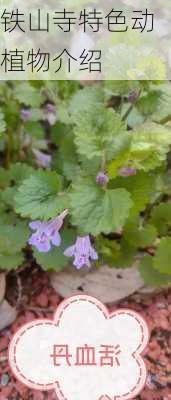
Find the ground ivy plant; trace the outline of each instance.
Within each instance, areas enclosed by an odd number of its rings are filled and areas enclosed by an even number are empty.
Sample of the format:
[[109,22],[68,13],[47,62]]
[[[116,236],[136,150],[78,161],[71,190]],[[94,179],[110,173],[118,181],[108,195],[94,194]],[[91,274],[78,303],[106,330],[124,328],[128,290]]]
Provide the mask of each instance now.
[[43,269],[59,271],[69,263],[73,263],[73,268],[96,268],[106,263],[113,268],[130,267],[136,263],[145,282],[153,286],[161,286],[171,282],[171,160],[170,152],[171,138],[171,82],[149,81],[109,81],[84,85],[78,82],[57,81],[37,82],[13,82],[0,83],[0,153],[1,157],[0,180],[0,269],[9,270],[23,266],[29,254]]

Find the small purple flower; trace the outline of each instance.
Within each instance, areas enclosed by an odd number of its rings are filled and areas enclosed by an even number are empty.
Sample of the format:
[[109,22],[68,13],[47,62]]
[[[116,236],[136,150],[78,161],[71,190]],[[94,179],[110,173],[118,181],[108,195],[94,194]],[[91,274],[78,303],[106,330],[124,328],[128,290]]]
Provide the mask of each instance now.
[[133,91],[128,95],[127,100],[129,103],[134,103],[137,97],[137,92],[135,91]]
[[50,103],[48,103],[47,102],[46,107],[47,112],[50,112],[48,113],[53,112],[54,114],[55,110],[54,104]]
[[89,235],[82,237],[78,236],[76,240],[75,244],[69,247],[65,250],[64,255],[68,257],[74,257],[74,260],[73,265],[78,269],[82,268],[82,267],[86,266],[90,267],[91,266],[90,259],[94,260],[98,260],[98,256],[91,244]]
[[37,164],[39,167],[48,168],[50,167],[51,160],[52,158],[51,156],[40,151],[36,149],[33,149],[33,153],[35,156]]
[[47,103],[45,107],[45,117],[44,115],[45,120],[47,120],[52,127],[56,122],[57,120],[57,115],[55,107],[52,103]]
[[119,170],[119,175],[123,177],[127,177],[136,175],[136,171],[137,172],[135,168],[128,167],[124,167],[120,169]]
[[25,122],[26,122],[30,119],[31,115],[31,113],[30,109],[24,108],[22,108],[20,113],[21,119]]
[[38,220],[29,223],[29,227],[34,231],[36,231],[30,237],[28,241],[29,244],[35,246],[38,251],[41,252],[47,252],[51,249],[52,245],[57,246],[59,246],[61,242],[61,238],[59,232],[60,228],[62,227],[63,221],[69,210],[65,210],[65,211],[55,218],[47,222],[42,222]]
[[99,172],[96,177],[96,183],[102,186],[106,185],[108,183],[108,179],[109,180],[107,175],[103,172]]

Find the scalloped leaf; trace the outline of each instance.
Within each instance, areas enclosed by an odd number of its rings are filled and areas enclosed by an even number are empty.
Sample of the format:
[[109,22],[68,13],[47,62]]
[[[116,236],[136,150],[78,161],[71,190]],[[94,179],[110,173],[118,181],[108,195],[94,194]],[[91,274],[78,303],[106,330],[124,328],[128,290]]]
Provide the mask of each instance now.
[[164,237],[166,238],[162,238],[158,247],[155,255],[153,259],[153,265],[155,269],[164,274],[166,274],[171,275],[171,238],[169,237]]
[[38,89],[33,86],[28,82],[19,82],[15,88],[14,89],[14,96],[17,101],[18,99],[18,102],[27,106],[35,107],[39,107],[43,102],[44,100],[42,95]]
[[162,274],[162,273],[156,270],[153,266],[153,257],[148,255],[146,255],[141,261],[139,265],[139,270],[142,277],[145,283],[145,284],[149,285],[153,287],[159,287],[167,285],[171,283],[171,275]]
[[105,190],[101,189],[98,185],[89,179],[79,179],[73,186],[70,196],[71,205],[72,223],[79,226],[84,233],[90,233],[94,235],[97,235],[102,232],[107,234],[121,228],[123,225],[129,214],[129,210],[133,204],[129,193],[127,190],[118,188],[116,189],[109,189]]
[[149,171],[156,168],[162,164],[165,160],[171,144],[171,129],[161,125],[153,123],[146,123],[141,126],[137,127],[132,133],[132,137],[130,153],[130,159],[133,159],[133,163],[134,167],[138,169],[142,169],[146,171]]
[[22,185],[19,188],[17,193],[15,197],[15,211],[25,217],[29,217],[33,219],[39,218],[44,220],[55,217],[59,213],[63,211],[68,205],[68,198],[66,194],[61,193],[62,186],[61,177],[55,172],[48,171],[38,170],[27,179],[23,181]]
[[156,228],[153,225],[149,224],[144,225],[146,226],[142,226],[139,222],[134,219],[133,221],[127,223],[125,227],[124,228],[124,237],[127,241],[129,243],[134,246],[138,248],[145,248],[145,247],[153,245],[154,242],[157,236],[157,232]]
[[167,235],[169,227],[171,226],[171,203],[160,203],[160,204],[153,208],[151,215],[151,221],[156,227],[160,235]]
[[126,177],[118,177],[110,182],[110,187],[115,188],[119,187],[122,188],[126,189],[131,195],[131,197],[133,201],[133,206],[131,210],[131,214],[137,214],[137,212],[142,211],[143,211],[146,205],[150,200],[150,197],[154,189],[155,181],[154,176],[147,175],[145,172],[141,171],[134,176]]
[[18,221],[19,222],[15,225],[5,224],[0,223],[0,254],[3,255],[10,255],[15,254],[19,252],[25,247],[27,240],[29,236],[29,230],[26,224],[22,222]]
[[13,253],[15,254],[9,255],[0,254],[0,269],[8,270],[17,269],[23,263],[24,259],[24,255],[21,253]]

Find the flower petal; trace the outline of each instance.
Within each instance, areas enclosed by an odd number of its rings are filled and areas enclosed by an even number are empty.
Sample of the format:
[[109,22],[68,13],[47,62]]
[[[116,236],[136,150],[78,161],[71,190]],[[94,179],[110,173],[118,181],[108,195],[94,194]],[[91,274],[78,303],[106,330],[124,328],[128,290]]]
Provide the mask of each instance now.
[[50,239],[53,245],[55,246],[59,246],[61,242],[61,238],[59,232],[58,231],[54,231],[56,232],[52,235],[51,235]]
[[98,259],[98,255],[96,251],[95,251],[93,247],[91,247],[90,250],[90,258],[94,260],[97,260]]
[[40,252],[42,252],[46,253],[50,251],[51,249],[50,241],[46,240],[48,241],[42,242],[44,243],[38,242],[35,244],[36,249]]
[[29,238],[28,241],[28,243],[31,245],[35,245],[37,243],[37,239],[38,237],[37,233],[32,234]]
[[50,166],[51,160],[51,156],[40,151],[36,149],[34,149],[32,150],[34,155],[35,155],[36,159],[38,165],[44,167],[44,168],[48,168]]
[[33,221],[29,223],[29,227],[33,230],[35,230],[39,229],[42,224],[42,222],[38,220],[34,221]]
[[91,265],[88,257],[82,256],[78,254],[77,254],[74,260],[73,264],[77,269],[81,269],[81,268],[86,266],[91,267]]
[[31,235],[28,241],[29,244],[35,247],[36,247],[36,249],[40,252],[48,252],[51,248],[50,240],[49,239],[43,240],[45,241],[40,241],[40,238],[38,234],[36,233],[35,233]]
[[75,245],[73,245],[69,247],[64,251],[64,255],[68,257],[72,257],[74,255],[75,249]]

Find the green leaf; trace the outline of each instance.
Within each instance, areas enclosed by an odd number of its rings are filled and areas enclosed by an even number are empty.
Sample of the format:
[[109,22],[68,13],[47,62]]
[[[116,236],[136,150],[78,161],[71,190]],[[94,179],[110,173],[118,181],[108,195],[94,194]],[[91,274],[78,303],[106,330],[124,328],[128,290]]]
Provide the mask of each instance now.
[[53,247],[51,251],[47,253],[41,253],[36,250],[34,250],[34,255],[38,264],[45,270],[50,270],[59,271],[63,269],[68,263],[69,261],[68,257],[64,256],[64,253],[63,255],[65,249],[73,244],[74,244],[76,236],[74,231],[70,229],[64,229],[61,233],[61,237],[62,241],[60,246],[58,247]]
[[130,192],[132,200],[133,200],[134,204],[131,210],[131,214],[135,214],[140,211],[143,211],[147,203],[149,202],[151,193],[154,189],[154,185],[155,181],[154,177],[146,174],[145,172],[141,171],[142,172],[138,172],[135,176],[126,177],[119,177],[111,181],[110,185],[113,189],[118,187],[123,188]]
[[0,269],[10,270],[15,269],[21,265],[23,265],[22,264],[24,260],[24,255],[21,253],[15,253],[17,254],[7,255],[0,254]]
[[75,146],[73,142],[73,138],[72,134],[71,134],[66,137],[64,137],[63,141],[62,141],[58,150],[56,153],[56,157],[53,158],[53,164],[57,171],[62,173],[68,180],[74,180],[77,175],[80,171],[80,168],[78,162]]
[[[141,79],[156,80],[165,80],[167,79],[166,68],[165,62],[157,55],[147,55],[149,54],[142,56],[143,55],[140,56],[136,66],[138,72],[142,71],[141,72],[141,76],[140,74]],[[128,76],[133,79],[134,73],[132,75]]]
[[121,228],[129,214],[129,211],[133,203],[132,202],[129,193],[124,189],[104,190],[98,187],[94,182],[89,179],[79,179],[73,186],[72,191],[70,195],[71,207],[72,221],[74,225],[78,225],[84,233],[90,233],[94,235],[97,235],[102,232],[107,234]]
[[80,175],[84,175],[86,170],[86,176],[92,177],[92,179],[95,179],[96,175],[98,174],[101,169],[101,160],[97,158],[92,158],[94,159],[89,160],[82,156],[79,156],[80,174]]
[[160,95],[158,99],[157,106],[153,113],[151,117],[153,121],[160,122],[168,119],[171,118],[171,87],[170,82],[163,82],[159,87],[158,89],[160,90]]
[[104,88],[107,99],[110,100],[112,96],[127,96],[134,91],[139,92],[140,90],[141,81],[131,80],[108,80],[104,81]]
[[14,96],[17,101],[18,99],[18,102],[27,106],[35,107],[39,107],[43,102],[44,100],[42,95],[39,90],[34,87],[28,82],[20,82],[22,83],[18,83],[14,90]]
[[50,133],[52,142],[58,147],[60,148],[60,146],[64,144],[65,140],[67,139],[69,140],[71,135],[72,140],[73,142],[72,126],[67,125],[58,121],[56,123],[51,129]]
[[44,140],[45,133],[44,128],[39,122],[30,120],[26,122],[25,123],[24,128],[28,135],[31,136],[32,144],[32,146],[34,146],[36,141],[40,140]]
[[137,255],[137,251],[136,247],[127,242],[124,238],[122,238],[120,244],[120,251],[117,256],[115,262],[115,266],[117,266],[119,268],[127,268],[132,267],[133,264],[135,260],[135,256]]
[[21,184],[23,180],[29,177],[33,172],[34,171],[32,167],[24,163],[18,163],[20,162],[13,164],[11,164],[8,174],[9,174],[10,181],[11,181],[13,185],[17,185]]
[[84,156],[88,159],[92,159],[95,157],[103,158],[104,156],[107,161],[111,159],[122,152],[125,148],[129,148],[130,142],[130,134],[126,130],[125,125],[121,119],[121,117],[111,109],[108,109],[101,105],[97,111],[93,109],[89,115],[83,114],[79,119],[76,124],[74,131],[75,137],[75,143],[79,154]]
[[118,114],[112,109],[106,108],[104,101],[104,93],[101,87],[98,86],[94,87],[87,87],[79,91],[72,97],[69,108],[71,119],[75,126],[74,130],[75,138],[75,142],[79,155],[83,156],[90,160],[95,157],[100,157],[105,156],[105,160],[109,160],[129,145],[130,137],[129,132],[126,131],[126,127],[119,114]]
[[2,200],[2,196],[3,192],[1,189],[0,194],[0,218],[2,218],[6,212],[6,207],[3,201]]
[[58,105],[58,118],[59,122],[61,122],[63,124],[70,125],[72,121],[71,122],[71,117],[69,113],[68,107],[68,103],[65,101],[60,101]]
[[[36,124],[36,121],[38,126],[39,125],[39,129],[41,128],[41,126],[39,123],[38,125],[38,121],[42,121],[44,118],[44,110],[39,108],[33,108],[30,110],[30,112],[31,110],[29,119],[34,125],[34,121]],[[28,134],[30,134],[30,132],[31,131],[27,130]],[[27,127],[28,126],[26,122],[25,127]]]
[[69,103],[69,107],[68,107],[71,118],[72,123],[80,125],[80,121],[84,115],[86,121],[88,118],[88,116],[92,117],[93,111],[98,114],[99,110],[104,103],[104,94],[103,89],[101,85],[95,85],[97,86],[85,87],[82,89],[77,91],[71,98]]
[[126,120],[127,124],[130,128],[134,128],[139,125],[142,125],[144,121],[145,117],[137,110],[138,109],[134,107],[129,114]]
[[107,167],[108,174],[111,179],[116,177],[118,174],[119,169],[124,165],[126,165],[126,166],[130,164],[129,160],[130,158],[130,154],[128,149],[124,149],[121,153],[110,162],[109,163]]
[[153,259],[153,264],[155,269],[162,273],[171,275],[171,238],[169,237],[164,237],[166,238],[162,238],[158,247],[156,251],[156,253]]
[[130,152],[130,159],[134,160],[133,164],[135,168],[140,169],[147,171],[154,169],[161,165],[165,160],[171,144],[171,129],[154,123],[147,123],[137,128],[132,133],[132,138]]
[[164,175],[161,178],[161,192],[170,196],[171,194],[171,171],[169,170],[167,171],[166,171]]
[[136,250],[135,246],[130,245],[129,243],[122,239],[120,243],[114,240],[107,239],[102,236],[96,238],[96,248],[99,255],[99,263],[105,263],[111,267],[116,268],[127,268],[133,265],[135,254],[136,256]]
[[3,111],[0,109],[0,134],[4,132],[5,132],[6,128],[6,124]]
[[[1,193],[1,198],[7,207],[8,206],[13,209],[14,207],[14,198],[16,194],[17,186],[21,184],[24,179],[30,176],[33,171],[32,167],[26,164],[22,163],[14,163],[16,164],[11,164],[10,168],[7,172],[6,170],[2,170],[2,177],[4,173],[4,178],[6,179],[9,186],[4,189]],[[2,183],[3,185],[3,181],[2,179]]]
[[169,227],[171,226],[171,203],[160,203],[160,204],[153,208],[151,216],[151,221],[156,227],[160,235],[167,235]]
[[68,200],[67,195],[61,193],[61,185],[62,185],[60,176],[55,172],[48,171],[38,170],[22,183],[15,197],[15,206],[16,212],[21,214],[24,217],[29,217],[33,219],[39,218],[42,219],[47,219],[55,217],[59,213],[63,211],[68,206]]
[[8,171],[5,169],[1,167],[0,168],[0,188],[2,189],[8,186],[10,181],[9,176],[9,171]]
[[14,199],[16,192],[16,187],[7,187],[6,189],[2,191],[1,196],[2,201],[4,202],[6,206],[8,206],[13,209],[14,205]]
[[131,135],[131,141],[130,146],[125,147],[120,155],[114,158],[108,165],[108,172],[110,177],[112,178],[116,176],[119,168],[123,166],[129,166],[134,168],[138,170],[143,170],[147,172],[157,168],[161,166],[167,158],[167,154],[169,151],[171,143],[171,129],[158,124],[152,123],[145,123],[141,125],[134,128]]
[[102,262],[112,267],[116,266],[116,260],[117,258],[120,254],[120,245],[114,240],[110,240],[101,236],[100,236],[96,238],[96,248]]
[[169,275],[163,274],[155,269],[153,266],[153,257],[146,255],[141,261],[139,265],[139,270],[142,277],[145,283],[145,284],[149,285],[153,287],[159,287],[170,284],[171,282],[171,276]]
[[148,116],[154,112],[155,112],[160,102],[161,93],[161,89],[160,91],[158,87],[155,91],[154,89],[148,92],[143,94],[138,100],[136,103],[136,105],[138,109],[143,115]]
[[0,254],[3,255],[10,255],[15,254],[21,251],[25,246],[29,236],[29,230],[25,223],[21,222],[18,221],[18,222],[16,226],[8,224],[6,225],[1,223],[0,226]]
[[157,232],[155,227],[152,225],[148,224],[143,227],[139,221],[135,219],[130,222],[127,223],[124,228],[124,237],[127,241],[129,243],[134,246],[138,248],[138,247],[142,248],[153,245],[154,242],[157,236]]
[[[123,81],[140,79],[141,80],[166,80],[166,68],[164,63],[159,56],[147,54],[139,50],[138,46],[132,45],[132,41],[122,44],[116,44],[108,51],[105,63],[105,68],[107,79],[111,79],[114,75],[116,80],[123,80]],[[121,40],[122,43],[122,37]],[[115,60],[115,62],[112,61]]]

